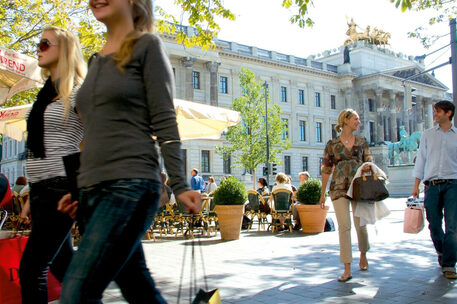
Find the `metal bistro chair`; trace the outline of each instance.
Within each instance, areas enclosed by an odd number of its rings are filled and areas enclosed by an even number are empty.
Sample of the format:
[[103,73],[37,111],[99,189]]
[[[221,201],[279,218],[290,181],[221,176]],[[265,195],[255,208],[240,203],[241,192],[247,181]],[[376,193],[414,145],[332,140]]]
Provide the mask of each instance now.
[[[273,232],[283,225],[288,226],[290,232],[292,232],[292,227],[291,218],[292,214],[291,210],[292,198],[292,191],[285,189],[277,189],[273,191],[271,196],[273,200],[271,215],[272,219],[271,226],[271,231]],[[281,219],[283,221],[281,224]]]
[[217,215],[214,210],[214,204],[212,199],[213,198],[206,194],[202,194],[202,207],[200,213],[200,217],[202,221],[203,228],[203,232],[207,231],[206,232],[207,236],[209,237],[212,230],[215,234],[216,237],[217,233]]
[[263,212],[261,208],[261,204],[266,204],[266,203],[262,196],[260,196],[258,192],[254,190],[248,190],[248,193],[247,193],[250,209],[245,212],[245,216],[247,216],[250,220],[247,230],[248,231],[251,229],[254,219],[257,218],[258,226],[258,231],[260,231],[260,227],[261,225],[264,230],[264,226],[267,221],[267,214]]

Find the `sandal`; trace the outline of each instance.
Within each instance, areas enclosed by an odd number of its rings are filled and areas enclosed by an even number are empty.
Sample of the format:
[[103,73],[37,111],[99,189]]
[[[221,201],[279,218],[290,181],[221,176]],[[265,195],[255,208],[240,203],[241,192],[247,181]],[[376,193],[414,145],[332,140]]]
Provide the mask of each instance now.
[[351,278],[352,280],[352,275],[350,274],[348,275],[343,275],[339,277],[338,276],[338,281],[341,282],[345,282],[350,280]]

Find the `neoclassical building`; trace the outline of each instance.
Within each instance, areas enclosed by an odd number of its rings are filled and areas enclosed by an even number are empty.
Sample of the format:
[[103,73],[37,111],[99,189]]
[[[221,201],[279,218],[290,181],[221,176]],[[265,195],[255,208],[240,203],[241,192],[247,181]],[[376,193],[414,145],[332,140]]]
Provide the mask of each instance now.
[[[172,63],[176,81],[176,97],[222,107],[230,107],[232,100],[240,96],[241,92],[238,76],[242,67],[250,68],[259,78],[268,83],[272,101],[280,105],[283,111],[282,118],[287,122],[288,130],[287,134],[292,144],[289,150],[282,152],[279,170],[292,176],[294,182],[298,183],[298,172],[309,171],[313,177],[320,176],[319,169],[324,146],[329,139],[336,135],[334,130],[339,112],[344,108],[351,107],[359,112],[362,122],[360,133],[374,146],[387,141],[398,141],[399,127],[403,125],[408,132],[421,131],[433,125],[432,104],[441,99],[451,99],[446,92],[448,88],[430,74],[423,74],[405,81],[405,79],[424,70],[423,58],[417,58],[394,52],[383,46],[377,46],[364,41],[359,41],[347,47],[346,54],[343,46],[314,55],[303,58],[228,41],[216,40],[216,49],[205,52],[199,49],[188,49],[176,44],[172,36],[163,36]],[[215,146],[223,144],[223,140],[196,140],[184,143],[187,171],[194,167],[199,168],[204,176],[215,176],[216,180],[225,175],[230,174],[242,178],[248,186],[251,177],[245,170],[230,167],[231,160],[224,162],[221,156],[215,153]],[[262,167],[256,169],[256,176],[262,176]]]
[[[432,103],[442,99],[451,99],[446,92],[448,88],[430,74],[424,74],[406,81],[405,79],[424,70],[423,59],[396,53],[383,46],[376,46],[362,40],[347,46],[346,52],[343,46],[304,58],[228,41],[216,40],[217,49],[206,51],[196,48],[189,49],[177,44],[173,37],[164,34],[163,38],[172,64],[176,82],[176,97],[221,107],[230,108],[233,100],[241,95],[239,76],[242,67],[248,68],[269,85],[271,100],[283,109],[282,117],[289,127],[284,136],[289,136],[292,146],[282,153],[278,170],[292,176],[294,183],[298,183],[298,172],[309,171],[312,177],[318,177],[322,154],[326,142],[335,135],[334,129],[339,111],[350,106],[359,112],[362,122],[360,133],[374,146],[385,141],[398,141],[399,126],[404,125],[409,132],[420,131],[433,126]],[[198,168],[204,177],[215,176],[217,183],[222,176],[231,174],[238,177],[251,187],[251,175],[242,169],[233,167],[233,159],[225,160],[215,152],[215,146],[224,144],[222,140],[195,140],[184,142],[183,146],[189,180],[191,168]],[[1,170],[12,181],[24,173],[23,144],[13,143],[11,139],[4,138]],[[256,169],[256,176],[262,176],[262,167]],[[192,28],[185,28],[191,35]]]

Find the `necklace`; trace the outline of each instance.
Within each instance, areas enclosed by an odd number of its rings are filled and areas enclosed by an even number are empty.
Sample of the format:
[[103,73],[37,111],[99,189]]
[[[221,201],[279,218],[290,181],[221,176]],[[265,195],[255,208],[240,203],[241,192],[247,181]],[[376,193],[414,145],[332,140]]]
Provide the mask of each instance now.
[[343,139],[340,137],[341,140],[346,144],[348,144],[351,139],[352,141],[352,138],[345,140],[347,139]]

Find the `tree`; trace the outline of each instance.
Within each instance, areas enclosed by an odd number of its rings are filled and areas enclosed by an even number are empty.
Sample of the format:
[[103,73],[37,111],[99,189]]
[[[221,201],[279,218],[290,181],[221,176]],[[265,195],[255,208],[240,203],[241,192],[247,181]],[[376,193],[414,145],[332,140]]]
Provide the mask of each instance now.
[[[254,190],[256,182],[255,169],[261,164],[266,162],[266,152],[265,111],[264,88],[261,81],[257,80],[254,73],[247,68],[243,68],[239,74],[240,80],[240,85],[242,92],[241,97],[235,99],[232,104],[233,110],[240,111],[242,118],[242,123],[229,128],[225,136],[226,144],[216,147],[216,152],[225,156],[233,154],[236,167],[244,168],[253,172],[253,180]],[[270,146],[270,151],[269,158],[271,162],[279,162],[278,155],[281,151],[287,150],[290,146],[290,139],[282,140],[282,136],[285,130],[286,126],[285,122],[281,120],[281,115],[282,111],[280,106],[276,104],[272,104],[267,93],[268,109],[268,131]]]

